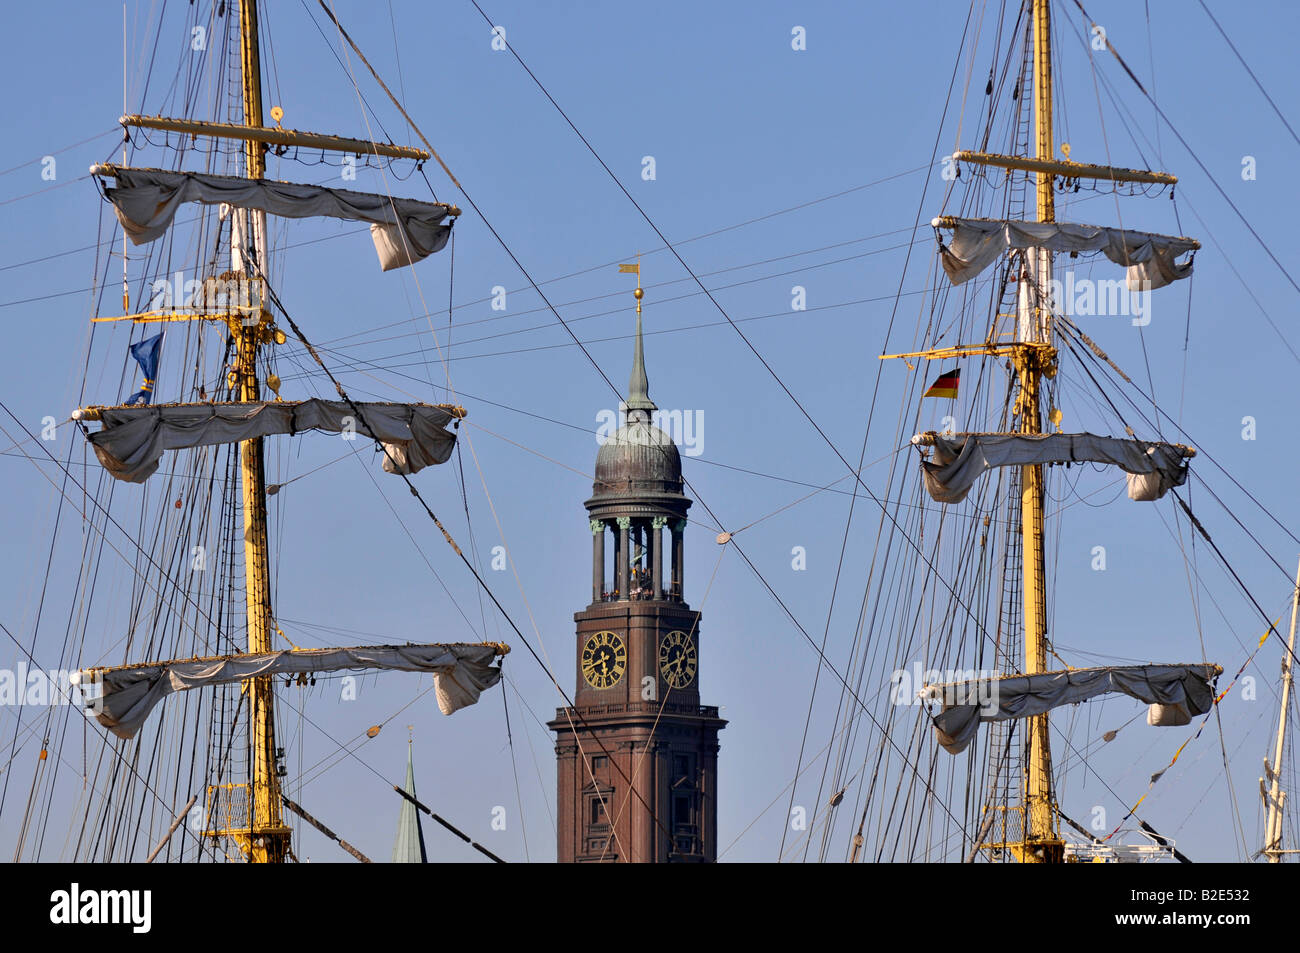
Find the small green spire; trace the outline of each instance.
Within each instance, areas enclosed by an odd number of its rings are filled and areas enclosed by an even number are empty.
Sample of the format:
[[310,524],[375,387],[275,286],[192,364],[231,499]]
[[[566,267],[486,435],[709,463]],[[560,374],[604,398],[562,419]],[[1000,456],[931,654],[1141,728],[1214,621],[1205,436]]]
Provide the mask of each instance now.
[[642,289],[638,287],[635,292],[637,301],[636,314],[636,329],[633,366],[629,384],[629,394],[626,405],[628,411],[643,411],[652,412],[658,408],[648,396],[648,379],[645,368],[641,310]]
[[[410,801],[403,797],[400,812],[398,829],[392,857],[393,863],[428,863],[427,855],[418,812],[416,806]],[[406,793],[412,797],[416,796],[411,743],[408,739],[408,759],[405,788]]]

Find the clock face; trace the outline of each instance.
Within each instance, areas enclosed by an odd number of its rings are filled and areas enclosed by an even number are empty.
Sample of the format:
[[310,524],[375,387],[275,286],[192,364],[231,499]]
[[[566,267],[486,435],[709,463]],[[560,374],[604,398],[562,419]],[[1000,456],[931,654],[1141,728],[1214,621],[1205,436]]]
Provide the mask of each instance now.
[[689,686],[695,678],[698,662],[697,650],[694,641],[687,633],[675,630],[663,636],[659,649],[659,666],[662,677],[670,687],[679,689]]
[[594,689],[606,689],[615,685],[623,675],[627,664],[627,650],[622,638],[614,632],[602,631],[591,635],[583,647],[581,658],[581,668],[585,679]]

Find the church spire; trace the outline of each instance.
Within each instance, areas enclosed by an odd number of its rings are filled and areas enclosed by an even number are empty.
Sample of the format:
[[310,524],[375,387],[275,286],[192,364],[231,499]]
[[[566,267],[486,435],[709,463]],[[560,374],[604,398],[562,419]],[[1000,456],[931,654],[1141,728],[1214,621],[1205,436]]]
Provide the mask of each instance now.
[[[398,829],[392,855],[392,863],[428,863],[424,840],[418,812],[414,803],[410,800],[403,798],[400,812]],[[416,797],[413,767],[412,741],[408,738],[408,761],[404,791],[412,798]]]
[[638,417],[648,422],[653,411],[657,409],[648,394],[648,379],[645,368],[642,325],[642,306],[643,290],[640,285],[639,260],[634,266],[624,265],[621,269],[635,270],[638,280],[634,295],[636,299],[636,328],[633,365],[629,383],[629,393],[626,403],[629,423],[633,421],[632,413],[636,411],[646,412]]

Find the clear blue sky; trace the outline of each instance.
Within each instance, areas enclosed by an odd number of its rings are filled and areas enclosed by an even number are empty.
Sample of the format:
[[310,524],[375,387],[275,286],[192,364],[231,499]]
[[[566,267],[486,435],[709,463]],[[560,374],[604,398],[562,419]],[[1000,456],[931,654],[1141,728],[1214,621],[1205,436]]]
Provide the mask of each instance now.
[[[908,346],[933,269],[933,238],[922,228],[904,275],[909,228],[945,210],[932,152],[974,147],[997,5],[976,5],[980,47],[961,61],[948,117],[940,123],[969,8],[964,3],[866,4],[537,4],[497,0],[484,8],[647,212],[674,243],[893,176],[890,181],[681,246],[681,255],[711,288],[745,333],[846,458],[856,457],[895,294],[903,280],[893,350]],[[489,29],[469,2],[383,4],[337,3],[338,14],[528,271],[544,288],[607,375],[623,388],[631,359],[632,301],[613,264],[643,251],[650,395],[661,407],[703,414],[702,456],[685,458],[688,478],[729,530],[768,516],[737,539],[808,632],[821,637],[848,507],[847,483],[770,515],[845,473],[842,464],[671,256],[510,55],[492,50]],[[1057,132],[1080,160],[1163,167],[1179,175],[1178,202],[1125,199],[1124,225],[1202,238],[1191,289],[1167,288],[1142,335],[1124,320],[1095,318],[1084,329],[1145,388],[1149,366],[1157,400],[1285,526],[1297,526],[1290,434],[1297,357],[1296,291],[1111,57],[1096,60],[1123,108],[1101,93],[1104,127],[1074,5],[1057,3],[1061,81],[1067,92]],[[469,208],[456,227],[450,374],[470,414],[463,462],[472,528],[467,528],[455,466],[426,471],[417,481],[463,546],[477,548],[492,588],[573,691],[573,615],[590,597],[587,516],[598,416],[615,398]],[[86,403],[118,399],[127,330],[97,331],[89,377],[82,370],[90,316],[118,313],[119,261],[101,303],[91,295],[98,239],[113,223],[85,170],[114,156],[123,104],[120,6],[28,4],[11,11],[0,166],[2,314],[9,341],[3,401],[32,429],[47,415],[66,420],[86,379]],[[408,723],[414,726],[418,790],[440,813],[510,860],[554,858],[554,753],[545,722],[561,699],[519,644],[506,665],[513,748],[507,744],[500,689],[450,719],[426,695],[357,752],[384,780],[349,758],[300,788],[298,781],[337,748],[290,709],[282,724],[296,799],[376,859],[388,859],[397,820]],[[408,495],[367,456],[304,477],[273,500],[278,618],[294,642],[403,641],[517,640],[480,602],[472,580]],[[776,860],[817,657],[742,560],[712,542],[718,528],[694,523],[687,536],[688,600],[702,612],[701,694],[724,708],[719,811],[723,860]],[[1090,1],[1086,4],[1212,175],[1293,275],[1296,143],[1197,4],[1151,0],[1149,31],[1142,3]],[[1120,499],[1108,507],[1071,506],[1053,543],[1055,633],[1071,665],[1096,664],[1095,656],[1188,662],[1203,657],[1170,500],[1149,508]],[[340,222],[275,223],[280,242],[332,239],[291,250],[279,267],[282,299],[318,344],[361,331],[333,355],[401,371],[343,375],[355,397],[443,400],[445,376],[422,301],[445,349],[451,256],[444,252],[410,271],[380,274],[367,237]],[[267,105],[281,105],[286,127],[364,136],[367,126],[350,81],[301,3],[270,8]],[[0,458],[0,621],[27,643],[45,579],[58,471],[12,454]],[[1214,722],[1146,799],[1143,815],[1195,859],[1235,859],[1243,852]],[[1068,777],[1062,807],[1081,820],[1102,806],[1115,823],[1187,734],[1149,729],[1140,720]],[[1220,711],[1232,782],[1250,850],[1258,849],[1258,773],[1274,721],[1279,645],[1258,654],[1256,702],[1232,695]],[[1292,49],[1300,14],[1290,3],[1211,3],[1212,11],[1294,126],[1297,86]],[[127,112],[176,111],[167,91],[178,69],[192,66],[184,4],[170,4],[145,95],[155,5],[127,4]],[[1234,673],[1262,631],[1258,614],[1200,545],[1200,615],[1206,655]],[[285,695],[334,738],[349,738],[391,715],[426,686],[411,675],[364,679],[358,701],[340,702],[333,682]],[[1196,483],[1190,496],[1212,535],[1274,619],[1288,599],[1287,580]],[[829,632],[828,657],[846,664],[879,513],[860,500]],[[35,656],[58,656],[79,556],[79,528],[66,509]],[[87,662],[111,657],[126,624],[131,567],[107,558]],[[1211,485],[1283,567],[1294,566],[1296,544],[1208,465]],[[315,433],[278,445],[269,479],[285,480],[336,459],[347,447]],[[39,739],[23,734],[0,827],[0,851],[12,851]],[[890,454],[907,368],[887,367],[866,460]],[[1063,719],[1079,747],[1139,713],[1138,703],[1119,698]],[[809,734],[809,754],[827,744],[835,700],[824,676]],[[400,117],[366,75],[359,85],[392,139],[410,141]],[[78,785],[62,777],[46,843],[61,843]],[[343,185],[335,168],[284,161],[270,175]],[[473,860],[477,855],[433,825],[425,836],[437,859]],[[328,393],[320,379],[301,380],[284,360],[285,397]],[[1115,203],[1100,197],[1078,206],[1078,220],[1113,224]],[[130,527],[139,488],[114,487],[112,511]],[[329,861],[344,855],[309,830],[299,855]],[[520,578],[485,566],[504,536]],[[1066,406],[1066,430],[1086,427],[1097,415],[1084,403]],[[439,198],[465,205],[433,162],[426,170]],[[7,759],[15,712],[0,709],[0,740]],[[392,185],[395,194],[429,197],[420,177]],[[65,772],[81,766],[79,740],[64,740]],[[1100,489],[1114,476],[1084,472],[1077,493]],[[486,300],[498,284],[510,290],[505,316]],[[160,395],[180,380],[165,351]],[[805,287],[808,311],[790,311],[792,286]],[[1096,545],[1107,547],[1108,571],[1089,568]],[[807,50],[791,50],[793,26],[807,28]],[[1241,439],[1245,416],[1256,418],[1258,440]],[[491,829],[494,807],[506,807],[506,831]],[[42,179],[42,156],[56,157],[55,180]],[[791,568],[794,546],[806,548],[807,570]],[[641,179],[643,156],[655,157],[655,181]],[[133,162],[160,163],[163,152],[144,148]],[[178,242],[171,260],[188,269],[188,248]],[[1255,157],[1256,178],[1242,179],[1244,156]],[[20,657],[5,639],[0,665]],[[382,188],[366,171],[352,186]],[[815,813],[812,788],[795,800]],[[879,493],[885,470],[865,472]]]

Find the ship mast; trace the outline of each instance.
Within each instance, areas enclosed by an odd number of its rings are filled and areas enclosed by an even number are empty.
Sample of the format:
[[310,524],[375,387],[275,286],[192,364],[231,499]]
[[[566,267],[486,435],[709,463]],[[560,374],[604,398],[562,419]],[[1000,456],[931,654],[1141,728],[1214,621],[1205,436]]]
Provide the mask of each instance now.
[[1282,657],[1282,686],[1280,718],[1272,764],[1265,758],[1265,773],[1271,784],[1265,799],[1267,809],[1264,848],[1263,852],[1270,863],[1280,863],[1285,854],[1295,852],[1282,850],[1283,809],[1287,794],[1281,790],[1281,768],[1288,722],[1290,700],[1293,683],[1292,660],[1296,643],[1297,617],[1300,612],[1300,568],[1298,570],[1293,599],[1291,623],[1286,653]]
[[[281,128],[282,109],[270,108],[274,128],[264,127],[257,1],[240,0],[238,21],[242,123],[123,114],[120,125],[244,142],[244,177],[96,164],[91,173],[117,183],[103,191],[134,244],[153,242],[168,232],[177,202],[165,210],[156,196],[190,188],[178,201],[221,206],[230,223],[230,271],[202,282],[203,295],[186,306],[91,319],[140,323],[204,320],[226,322],[234,352],[227,369],[228,401],[212,400],[200,391],[201,402],[148,406],[148,398],[109,408],[96,404],[73,411],[74,420],[102,422],[101,431],[85,434],[113,479],[142,484],[156,471],[163,444],[153,438],[164,429],[175,437],[168,450],[238,443],[248,644],[245,652],[79,670],[76,676],[98,686],[96,720],[121,739],[135,738],[151,710],[169,693],[203,685],[240,684],[247,699],[248,763],[242,782],[210,784],[203,836],[234,844],[249,863],[282,863],[292,858],[292,829],[284,823],[282,807],[302,811],[281,796],[283,749],[276,745],[274,676],[332,671],[378,669],[428,673],[434,676],[439,708],[446,715],[476,702],[481,692],[502,677],[492,662],[510,650],[503,644],[430,643],[274,651],[272,636],[279,633],[272,611],[264,436],[314,430],[341,432],[363,411],[338,387],[342,401],[280,401],[280,380],[270,370],[258,381],[259,347],[287,340],[264,305],[268,264],[267,213],[289,218],[325,217],[369,223],[382,270],[412,265],[445,247],[459,209],[444,203],[265,180],[265,151],[272,146],[294,146],[364,156],[428,160],[432,153],[411,147]],[[363,431],[385,449],[384,471],[406,476],[449,459],[457,435],[445,427],[465,415],[463,408],[442,404],[369,402]],[[123,450],[120,425],[138,414],[150,417],[152,450]],[[208,421],[243,422],[234,428],[193,426],[194,410]],[[149,703],[139,705],[141,680],[151,682]],[[262,384],[275,394],[274,402],[263,400]],[[110,443],[133,462],[114,455]],[[131,685],[130,702],[120,693]]]
[[[1042,296],[1052,277],[1052,253],[1036,247],[1025,252],[1026,274],[1020,283],[1019,336],[1021,343],[1041,346],[1016,348],[1013,357],[1020,383],[1019,432],[1027,434],[1042,433],[1041,381],[1055,374],[1055,353],[1051,348],[1050,311]],[[1023,567],[1024,673],[1029,674],[1047,671],[1043,465],[1023,466],[1021,473],[1021,503]],[[1024,842],[1014,849],[1022,863],[1061,861],[1064,847],[1058,831],[1057,809],[1052,789],[1051,760],[1048,717],[1045,713],[1028,719],[1023,777],[1024,799]],[[1033,0],[1033,50],[1036,158],[1041,161],[1053,161],[1055,149],[1052,118],[1052,74],[1049,0]],[[1055,221],[1053,174],[1037,171],[1037,221]]]
[[[1043,404],[1043,382],[1057,373],[1057,350],[1053,343],[1053,253],[1045,247],[1023,244],[1008,231],[1003,239],[1013,261],[1018,257],[1016,330],[1010,343],[996,343],[996,324],[983,344],[962,344],[908,353],[880,355],[882,359],[948,360],[975,355],[1009,357],[1019,384],[1013,417],[1017,439],[1050,447],[1049,440],[1096,436],[1060,434],[1061,411]],[[1057,180],[1174,185],[1178,178],[1168,173],[1078,162],[1055,157],[1050,0],[1025,0],[1032,17],[1033,154],[1011,155],[962,150],[952,153],[954,161],[1035,174],[1037,224],[1056,223],[1054,195]],[[1067,859],[1053,783],[1048,713],[1025,715],[1020,806],[988,805],[976,838],[976,848],[999,856],[1005,851],[1024,863],[1061,863]],[[1014,679],[1048,672],[1043,461],[1024,465],[1009,458],[989,466],[1019,465],[1024,659]],[[935,228],[968,229],[966,259],[940,242],[945,268],[954,285],[968,280],[992,260],[977,265],[969,247],[972,233],[989,237],[986,226],[998,220],[938,216],[930,222]],[[1200,249],[1197,241],[1182,237],[1148,236],[1161,243],[1168,268],[1190,274],[1190,263],[1173,265],[1175,255]],[[1158,499],[1165,491],[1163,480],[1179,486],[1186,474],[1173,468],[1155,478],[1160,488],[1129,487],[1131,499]],[[935,500],[954,504],[964,498],[965,489],[954,495],[938,475],[946,463],[926,462],[927,476],[941,485]],[[1181,445],[1159,444],[1179,466],[1196,451]],[[1135,272],[1125,253],[1129,287],[1136,291],[1135,280],[1152,287],[1154,278]],[[939,435],[929,431],[911,438],[917,447],[936,447]],[[1072,442],[1068,454],[1058,461],[1046,452],[1029,456],[1050,463],[1075,461]],[[1011,434],[965,434],[955,453],[968,441]],[[965,746],[948,735],[949,751],[959,751]],[[1202,684],[1219,672],[1194,672]],[[1054,426],[1059,433],[1044,437],[1046,425]],[[1115,463],[1103,454],[1096,462]],[[1142,443],[1144,454],[1156,444]],[[1170,282],[1165,276],[1154,288]]]
[[[271,677],[253,678],[249,684],[251,751],[248,830],[243,846],[250,863],[282,863],[289,851],[291,830],[282,823],[279,782],[276,770],[274,724],[274,691]],[[240,443],[241,491],[245,543],[244,562],[246,588],[248,653],[272,652],[272,625],[263,438],[257,437]],[[256,0],[240,0],[240,34],[242,93],[244,124],[251,127],[263,126],[257,6]],[[256,362],[266,314],[262,311],[261,320],[240,322],[236,327],[235,400],[252,403],[260,399]],[[249,210],[246,240],[250,240],[256,259],[252,267],[262,273],[267,266],[265,212]],[[245,175],[252,180],[264,177],[264,143],[249,139],[245,147]],[[252,270],[245,261],[241,269],[244,281],[251,283]],[[247,250],[238,248],[235,259],[239,263]]]

